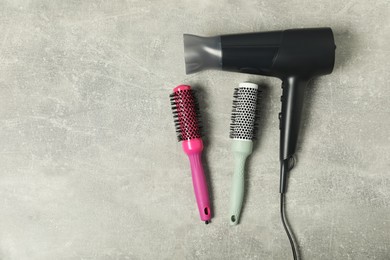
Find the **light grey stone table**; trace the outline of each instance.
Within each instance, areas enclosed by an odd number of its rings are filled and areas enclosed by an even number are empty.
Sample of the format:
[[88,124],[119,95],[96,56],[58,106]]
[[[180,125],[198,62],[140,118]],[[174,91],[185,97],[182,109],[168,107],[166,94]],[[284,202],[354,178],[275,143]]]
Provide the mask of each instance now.
[[[291,176],[287,201],[288,214],[300,245],[303,259],[390,259],[390,62],[390,15],[389,1],[313,1],[309,0],[274,1],[61,1],[5,0],[0,3],[0,259],[278,259],[291,259],[290,246],[279,219],[279,164],[278,157],[279,141],[278,118],[281,90],[279,80],[264,77],[213,71],[186,76],[184,72],[182,33],[191,33],[209,36],[219,34],[274,30],[292,28],[331,26],[336,34],[337,58],[334,74],[314,80],[307,89],[302,132],[298,147],[298,163]],[[232,164],[228,135],[233,88],[243,81],[251,81],[261,85],[264,93],[261,110],[260,133],[253,156],[249,163],[248,188],[241,224],[233,228],[228,225],[228,209]],[[198,88],[206,135],[205,161],[210,178],[215,216],[212,223],[207,226],[200,222],[194,201],[188,162],[176,140],[168,97],[173,87],[183,82]]]

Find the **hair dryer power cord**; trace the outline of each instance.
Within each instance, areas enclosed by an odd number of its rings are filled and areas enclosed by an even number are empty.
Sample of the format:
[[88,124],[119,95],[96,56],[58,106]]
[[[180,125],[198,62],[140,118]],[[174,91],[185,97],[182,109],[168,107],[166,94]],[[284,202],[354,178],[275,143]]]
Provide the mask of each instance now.
[[291,247],[293,255],[293,259],[296,260],[300,259],[299,258],[298,253],[298,247],[295,241],[293,233],[289,225],[285,212],[285,193],[281,193],[280,200],[280,210],[282,223],[283,225],[289,240]]

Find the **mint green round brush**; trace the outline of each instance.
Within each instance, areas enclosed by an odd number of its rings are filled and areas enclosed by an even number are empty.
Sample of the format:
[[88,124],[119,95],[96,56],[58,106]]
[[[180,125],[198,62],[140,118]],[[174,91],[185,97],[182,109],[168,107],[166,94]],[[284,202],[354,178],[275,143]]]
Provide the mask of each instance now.
[[256,122],[257,116],[258,90],[258,85],[251,83],[240,83],[239,87],[235,88],[234,95],[232,117],[230,132],[230,138],[232,138],[232,149],[234,160],[234,168],[231,192],[230,205],[230,224],[234,225],[238,224],[241,212],[245,190],[245,164],[248,157],[252,152],[253,148],[253,140],[255,137],[257,130]]

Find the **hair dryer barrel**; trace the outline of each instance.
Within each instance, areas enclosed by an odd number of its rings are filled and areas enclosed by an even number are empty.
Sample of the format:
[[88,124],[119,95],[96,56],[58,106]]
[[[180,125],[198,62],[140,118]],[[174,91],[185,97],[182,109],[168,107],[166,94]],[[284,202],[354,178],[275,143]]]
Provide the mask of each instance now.
[[187,75],[206,69],[215,69],[245,73],[273,76],[283,79],[292,76],[297,76],[308,79],[315,76],[330,74],[333,69],[335,53],[335,45],[332,30],[329,28],[312,28],[308,29],[294,29],[279,31],[227,35],[212,37],[202,37],[184,34],[184,45],[186,68]]

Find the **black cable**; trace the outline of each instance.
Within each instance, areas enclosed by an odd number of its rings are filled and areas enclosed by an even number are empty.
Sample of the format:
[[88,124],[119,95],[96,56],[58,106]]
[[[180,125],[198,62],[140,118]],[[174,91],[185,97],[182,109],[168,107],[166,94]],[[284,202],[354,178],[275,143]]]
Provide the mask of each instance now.
[[292,231],[289,225],[288,221],[286,217],[285,210],[285,193],[281,193],[280,202],[280,210],[282,223],[283,225],[289,240],[291,247],[293,255],[293,259],[296,260],[300,259],[299,258],[298,253],[298,247],[295,241],[293,232]]

